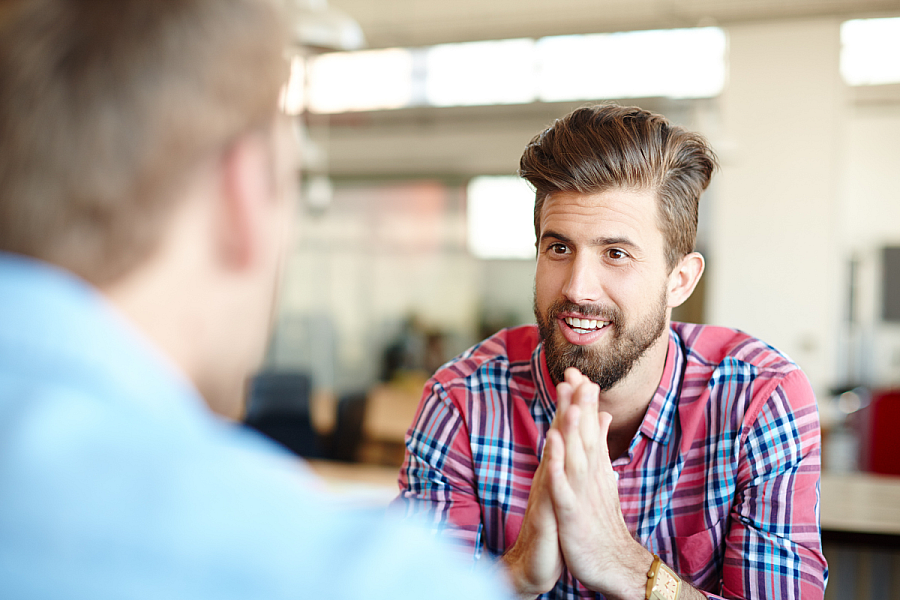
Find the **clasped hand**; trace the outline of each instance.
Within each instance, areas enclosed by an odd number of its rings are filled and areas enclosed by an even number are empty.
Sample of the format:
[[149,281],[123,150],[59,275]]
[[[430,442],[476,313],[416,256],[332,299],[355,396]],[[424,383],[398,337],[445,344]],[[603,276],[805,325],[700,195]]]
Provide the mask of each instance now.
[[547,435],[543,457],[534,477],[519,537],[504,559],[509,567],[516,587],[523,597],[530,597],[550,590],[559,578],[564,564],[576,579],[591,590],[603,593],[611,598],[627,596],[633,592],[635,582],[632,573],[648,553],[629,534],[620,509],[616,477],[610,461],[607,438],[612,416],[598,409],[599,387],[573,368],[565,372],[565,381],[557,385],[557,413]]

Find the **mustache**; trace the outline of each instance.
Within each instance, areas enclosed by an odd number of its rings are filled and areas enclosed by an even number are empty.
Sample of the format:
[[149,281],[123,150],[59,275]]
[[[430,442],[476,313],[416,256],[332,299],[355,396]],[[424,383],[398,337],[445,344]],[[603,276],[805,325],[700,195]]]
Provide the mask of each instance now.
[[560,314],[564,312],[575,312],[587,317],[593,317],[599,320],[608,321],[615,325],[621,323],[621,311],[616,307],[606,307],[601,305],[591,304],[579,304],[564,300],[558,300],[547,310],[547,315],[550,320],[554,319]]

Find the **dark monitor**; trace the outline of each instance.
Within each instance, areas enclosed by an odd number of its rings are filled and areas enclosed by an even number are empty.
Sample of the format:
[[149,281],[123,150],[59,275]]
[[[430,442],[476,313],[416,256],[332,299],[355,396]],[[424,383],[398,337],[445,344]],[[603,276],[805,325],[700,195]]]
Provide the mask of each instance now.
[[900,246],[883,247],[882,262],[882,320],[888,322],[900,322]]

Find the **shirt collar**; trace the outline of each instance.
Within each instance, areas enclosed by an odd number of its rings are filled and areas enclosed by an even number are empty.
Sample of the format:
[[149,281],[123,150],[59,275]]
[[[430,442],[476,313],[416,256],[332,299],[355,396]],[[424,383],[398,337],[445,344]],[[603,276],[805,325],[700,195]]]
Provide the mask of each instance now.
[[555,417],[556,409],[556,388],[547,366],[543,343],[539,342],[532,354],[531,361],[531,369],[535,376],[538,393],[538,400],[546,413],[550,421]]
[[[652,440],[659,443],[666,443],[671,432],[677,409],[685,363],[685,356],[680,337],[674,329],[669,329],[669,341],[663,373],[658,387],[646,412],[639,431]],[[551,420],[556,414],[556,389],[547,367],[543,344],[541,341],[532,353],[531,362],[532,371],[535,375],[539,401]]]
[[677,413],[678,401],[681,390],[681,384],[685,367],[685,356],[680,337],[674,329],[670,328],[669,335],[669,342],[664,369],[659,385],[653,397],[642,422],[640,432],[652,440],[659,443],[666,443],[673,428],[673,423]]

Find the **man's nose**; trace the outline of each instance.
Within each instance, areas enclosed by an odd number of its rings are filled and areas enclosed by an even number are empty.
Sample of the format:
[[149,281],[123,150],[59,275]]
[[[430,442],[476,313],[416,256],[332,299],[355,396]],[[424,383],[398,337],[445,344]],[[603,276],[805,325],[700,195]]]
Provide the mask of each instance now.
[[603,298],[603,292],[600,277],[600,271],[587,255],[579,254],[570,264],[570,269],[567,280],[562,291],[568,301],[578,304],[589,302],[598,302]]

